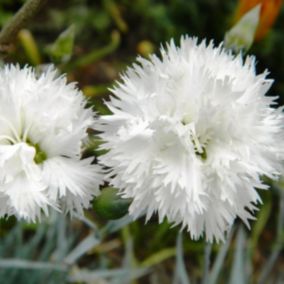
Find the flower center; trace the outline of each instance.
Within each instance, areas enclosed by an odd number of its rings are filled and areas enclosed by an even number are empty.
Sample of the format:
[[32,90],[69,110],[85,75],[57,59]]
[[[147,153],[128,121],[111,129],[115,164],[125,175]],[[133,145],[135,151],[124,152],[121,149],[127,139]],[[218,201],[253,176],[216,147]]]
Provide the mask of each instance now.
[[40,147],[38,143],[34,144],[28,137],[28,133],[30,129],[31,125],[28,126],[30,127],[26,127],[24,132],[20,135],[17,130],[11,122],[5,117],[0,115],[0,122],[1,122],[6,125],[9,130],[11,131],[10,135],[0,135],[0,142],[3,141],[9,144],[14,145],[23,142],[34,148],[36,153],[34,158],[34,162],[37,164],[41,164],[43,162],[47,159],[47,155],[46,154]]
[[43,151],[42,150],[39,145],[38,143],[34,144],[28,139],[27,139],[26,143],[30,146],[34,147],[36,151],[36,153],[34,157],[34,161],[36,164],[40,164],[44,162],[47,158],[47,154]]
[[192,143],[194,147],[194,149],[196,156],[200,157],[202,160],[206,160],[207,158],[207,154],[205,146],[207,145],[200,143],[200,139],[199,138],[195,133],[191,133],[190,138]]
[[[195,154],[199,157],[204,161],[207,159],[207,155],[206,146],[208,144],[208,140],[210,139],[205,139],[205,140],[196,133],[196,131],[194,123],[191,122],[190,117],[191,116],[186,116],[181,120],[182,124],[189,127],[190,131],[190,139],[194,147]],[[201,142],[204,141],[206,142]]]
[[205,161],[207,159],[207,155],[206,148],[204,147],[202,147],[202,152],[195,151],[195,154],[201,158],[201,159]]

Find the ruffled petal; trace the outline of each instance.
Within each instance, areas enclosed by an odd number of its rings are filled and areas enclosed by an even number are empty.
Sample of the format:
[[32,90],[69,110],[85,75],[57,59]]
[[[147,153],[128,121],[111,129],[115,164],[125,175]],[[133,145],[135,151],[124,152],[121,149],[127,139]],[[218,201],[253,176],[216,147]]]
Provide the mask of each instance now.
[[100,193],[99,186],[102,182],[102,174],[99,166],[91,164],[93,158],[81,160],[78,160],[61,157],[55,157],[50,159],[49,159],[43,163],[43,168],[42,172],[44,181],[49,184],[48,195],[51,200],[59,200],[62,204],[64,211],[71,212],[75,210],[82,214],[83,208],[88,208],[93,197],[98,195]]

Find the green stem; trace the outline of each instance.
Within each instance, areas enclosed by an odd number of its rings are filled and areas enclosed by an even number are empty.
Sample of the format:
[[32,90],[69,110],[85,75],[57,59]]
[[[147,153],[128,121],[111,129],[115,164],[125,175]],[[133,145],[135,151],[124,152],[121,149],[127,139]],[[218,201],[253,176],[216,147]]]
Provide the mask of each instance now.
[[80,68],[86,66],[95,62],[111,53],[118,48],[118,47],[120,43],[120,36],[119,32],[115,31],[114,30],[111,34],[111,40],[109,44],[105,46],[98,50],[94,50],[87,54],[81,57],[75,61],[68,64],[63,68],[65,72],[67,72],[76,68]]
[[21,8],[3,28],[0,33],[0,50],[3,51],[7,50],[7,48],[15,39],[19,31],[23,28],[24,28],[27,23],[39,10],[42,6],[47,0],[28,0]]

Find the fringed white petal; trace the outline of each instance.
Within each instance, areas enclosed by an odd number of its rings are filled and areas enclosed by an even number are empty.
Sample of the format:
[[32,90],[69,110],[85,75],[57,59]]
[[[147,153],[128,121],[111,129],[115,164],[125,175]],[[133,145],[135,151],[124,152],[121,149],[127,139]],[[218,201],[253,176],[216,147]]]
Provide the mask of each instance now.
[[99,195],[99,186],[102,181],[102,175],[98,166],[91,164],[92,159],[76,160],[63,157],[54,157],[43,163],[43,168],[42,173],[44,182],[49,184],[49,198],[54,201],[59,200],[62,204],[64,211],[71,211],[75,210],[82,214],[83,208],[88,208],[93,197]]
[[75,83],[67,84],[65,76],[57,77],[57,71],[51,66],[43,73],[37,74],[33,68],[27,67],[21,68],[17,65],[5,65],[0,71],[0,104],[1,108],[0,125],[0,216],[13,215],[29,221],[39,220],[43,212],[46,216],[50,207],[63,211],[71,212],[75,209],[81,212],[89,206],[90,201],[98,192],[98,186],[102,179],[100,167],[91,165],[90,159],[80,161],[83,140],[87,138],[87,128],[93,127],[94,121],[92,109],[86,108],[86,101],[83,95],[76,87]]
[[113,115],[102,116],[99,120],[98,128],[105,143],[100,147],[109,151],[99,159],[109,170],[109,182],[120,190],[121,196],[134,199],[128,211],[136,218],[146,210],[146,221],[157,211],[160,221],[166,218],[175,225],[180,224],[189,231],[193,240],[203,236],[209,241],[224,240],[224,236],[238,216],[249,226],[248,220],[252,219],[257,204],[261,201],[256,189],[267,188],[259,178],[264,175],[275,179],[283,170],[284,146],[284,119],[282,109],[273,107],[275,98],[264,96],[272,83],[265,73],[259,75],[255,74],[255,61],[252,56],[244,60],[241,55],[235,56],[219,46],[215,47],[212,41],[207,45],[205,40],[198,44],[197,38],[182,37],[179,47],[172,41],[161,49],[161,56],[152,55],[149,59],[138,58],[136,63],[126,71],[112,91],[113,95],[107,104]]

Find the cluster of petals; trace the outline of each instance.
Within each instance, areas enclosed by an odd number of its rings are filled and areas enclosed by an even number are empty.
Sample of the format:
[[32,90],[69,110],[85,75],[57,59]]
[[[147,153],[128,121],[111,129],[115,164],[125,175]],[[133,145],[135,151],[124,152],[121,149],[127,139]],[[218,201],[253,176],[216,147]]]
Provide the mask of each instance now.
[[35,70],[29,67],[22,68],[14,65],[7,65],[0,69],[0,198],[0,217],[14,215],[18,218],[30,221],[35,221],[41,218],[42,212],[48,215],[50,206],[59,211],[82,213],[83,208],[87,208],[95,195],[99,194],[99,185],[102,179],[100,167],[92,164],[92,158],[81,159],[82,143],[87,134],[87,128],[92,127],[94,123],[93,112],[86,107],[86,101],[74,84],[67,84],[64,76],[59,77],[53,67],[49,67],[46,71],[38,74]]
[[[41,218],[43,211],[47,216],[50,206],[58,211],[83,213],[83,208],[88,208],[92,199],[100,193],[99,186],[103,181],[102,166],[107,169],[105,179],[111,185],[118,189],[122,198],[132,198],[128,213],[136,219],[144,213],[147,221],[155,213],[161,223],[165,218],[174,225],[179,225],[190,233],[192,239],[199,239],[202,235],[209,241],[222,241],[236,218],[240,218],[248,227],[261,200],[257,189],[268,189],[262,178],[276,179],[283,171],[284,149],[281,145],[284,140],[284,118],[282,108],[277,108],[274,97],[266,95],[273,81],[267,77],[268,71],[256,74],[254,57],[236,56],[219,46],[203,41],[199,43],[196,38],[182,37],[178,46],[172,41],[160,49],[160,56],[152,55],[147,59],[138,57],[136,63],[125,72],[112,90],[112,95],[106,103],[112,114],[102,116],[95,120],[93,111],[86,107],[86,100],[74,83],[68,84],[64,76],[58,76],[53,66],[38,74],[33,68],[7,65],[0,70],[0,217],[13,215],[28,221],[35,221]],[[103,141],[100,149],[107,150],[99,159],[100,165],[95,165],[92,158],[81,159],[82,145],[87,136],[87,129],[94,127],[100,132],[99,136]]]
[[151,55],[149,59],[138,58],[136,63],[125,72],[112,90],[113,95],[106,104],[113,114],[100,117],[97,128],[101,131],[100,137],[106,142],[101,147],[108,152],[100,158],[100,162],[109,169],[108,177],[110,184],[119,189],[121,197],[134,199],[129,208],[129,214],[135,218],[145,213],[147,220],[156,212],[161,222],[165,217],[174,225],[181,224],[181,228],[186,228],[194,240],[204,235],[208,241],[222,240],[234,221],[238,216],[247,226],[261,200],[256,189],[268,189],[261,179],[264,175],[274,180],[282,171],[284,131],[284,123],[282,109],[275,106],[275,98],[266,94],[273,81],[267,78],[267,72],[256,74],[254,57],[235,56],[222,47],[203,41],[199,44],[196,38],[182,37],[178,46],[172,41],[161,49],[161,56]]

